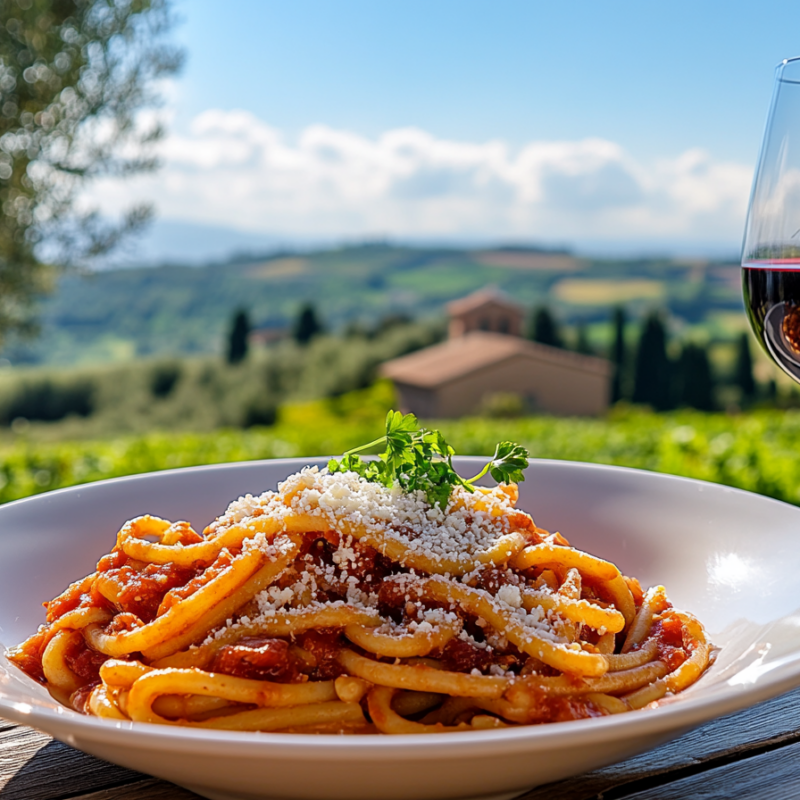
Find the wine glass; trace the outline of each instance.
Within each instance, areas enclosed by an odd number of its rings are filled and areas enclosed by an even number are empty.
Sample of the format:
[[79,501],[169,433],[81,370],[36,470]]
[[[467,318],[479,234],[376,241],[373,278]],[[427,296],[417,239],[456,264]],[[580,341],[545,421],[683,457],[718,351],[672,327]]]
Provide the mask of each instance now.
[[783,61],[776,69],[775,84],[750,198],[742,254],[743,295],[750,323],[762,346],[776,363],[795,380],[800,382],[800,57]]

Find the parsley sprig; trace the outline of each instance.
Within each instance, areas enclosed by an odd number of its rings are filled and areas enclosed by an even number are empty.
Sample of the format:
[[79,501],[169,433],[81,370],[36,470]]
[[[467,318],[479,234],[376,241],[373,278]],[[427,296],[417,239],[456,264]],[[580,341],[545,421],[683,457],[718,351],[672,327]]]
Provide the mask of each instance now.
[[[369,481],[391,487],[397,482],[404,492],[424,491],[429,503],[444,509],[455,486],[463,486],[468,492],[474,492],[474,483],[488,473],[498,482],[520,482],[524,480],[524,470],[528,464],[528,452],[524,447],[512,442],[499,442],[491,460],[478,474],[469,479],[462,478],[455,470],[452,463],[454,451],[439,431],[421,428],[415,415],[391,411],[387,414],[385,435],[371,442],[346,452],[340,460],[332,459],[327,466],[331,473],[352,471]],[[376,460],[364,461],[357,453],[385,444],[385,449]]]

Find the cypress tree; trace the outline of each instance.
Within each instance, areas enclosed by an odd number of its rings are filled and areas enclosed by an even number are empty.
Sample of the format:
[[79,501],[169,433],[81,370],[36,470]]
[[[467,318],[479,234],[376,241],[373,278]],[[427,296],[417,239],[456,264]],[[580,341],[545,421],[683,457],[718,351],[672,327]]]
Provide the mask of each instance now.
[[578,324],[575,352],[586,355],[594,355],[594,352],[589,341],[588,336],[587,327],[585,323],[582,322]]
[[711,411],[715,408],[714,395],[714,378],[706,348],[690,342],[683,346],[678,366],[679,385],[678,404],[704,411]]
[[776,403],[778,398],[777,383],[774,378],[768,381],[766,394],[769,401],[774,404]]
[[666,349],[666,331],[659,312],[652,312],[644,321],[637,351],[634,374],[634,386],[632,399],[634,403],[648,404],[657,410],[666,410],[673,407],[671,395],[671,365]]
[[293,337],[300,345],[306,345],[316,336],[323,332],[323,328],[317,316],[315,308],[312,303],[306,303],[301,308],[295,321],[293,329]]
[[234,315],[229,335],[227,357],[228,363],[233,364],[239,363],[246,358],[248,351],[248,340],[251,328],[247,312],[240,308]]
[[756,393],[756,385],[753,372],[753,362],[749,344],[749,338],[747,333],[742,333],[738,341],[734,381],[741,391],[742,399],[746,401],[753,399]]
[[614,403],[622,399],[624,395],[624,372],[626,359],[625,336],[626,316],[623,307],[616,307],[613,313],[612,322],[614,330],[614,339],[611,354],[611,360],[614,366],[611,391],[611,402]]
[[536,342],[555,347],[563,347],[563,342],[559,332],[558,325],[554,317],[546,306],[542,306],[535,311],[529,331],[529,338]]

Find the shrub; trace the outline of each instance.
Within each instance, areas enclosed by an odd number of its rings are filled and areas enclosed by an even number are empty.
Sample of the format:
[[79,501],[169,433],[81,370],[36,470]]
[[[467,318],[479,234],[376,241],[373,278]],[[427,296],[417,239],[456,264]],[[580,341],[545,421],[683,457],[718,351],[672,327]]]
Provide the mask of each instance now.
[[152,370],[150,380],[150,388],[154,397],[162,399],[170,395],[181,376],[182,371],[180,362],[173,360],[157,363]]
[[505,393],[499,392],[486,395],[482,401],[480,415],[492,418],[519,418],[525,413],[526,409],[525,399],[520,395],[516,393]]
[[6,425],[18,418],[41,421],[55,421],[71,415],[87,417],[95,410],[95,388],[90,380],[81,376],[73,377],[63,374],[27,376],[22,380],[11,386],[7,386],[0,402],[0,422]]
[[50,423],[49,436],[87,437],[143,433],[154,429],[183,430],[211,430],[221,427],[244,427],[273,424],[278,405],[292,401],[337,397],[373,384],[381,362],[431,344],[443,336],[443,325],[436,323],[403,324],[398,320],[378,336],[346,339],[318,334],[306,347],[290,340],[252,352],[247,359],[233,365],[213,356],[179,359],[143,360],[122,364],[76,368],[68,372],[54,369],[4,370],[0,375],[0,424],[8,425],[16,418]]

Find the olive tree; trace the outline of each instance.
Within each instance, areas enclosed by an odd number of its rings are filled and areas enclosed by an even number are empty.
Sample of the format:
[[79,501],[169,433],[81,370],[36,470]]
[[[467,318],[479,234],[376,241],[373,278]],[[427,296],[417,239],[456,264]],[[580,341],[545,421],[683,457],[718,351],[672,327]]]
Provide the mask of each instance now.
[[125,176],[155,168],[152,145],[163,133],[154,113],[145,113],[159,106],[158,83],[179,69],[182,53],[167,40],[172,20],[167,0],[0,0],[0,303],[0,340],[7,332],[31,330],[35,299],[50,287],[59,268],[83,266],[112,249],[124,235],[143,225],[152,213],[148,206],[131,207],[120,219],[114,221],[77,202],[88,181],[107,176]]

